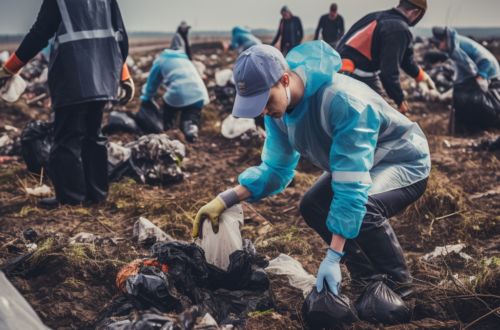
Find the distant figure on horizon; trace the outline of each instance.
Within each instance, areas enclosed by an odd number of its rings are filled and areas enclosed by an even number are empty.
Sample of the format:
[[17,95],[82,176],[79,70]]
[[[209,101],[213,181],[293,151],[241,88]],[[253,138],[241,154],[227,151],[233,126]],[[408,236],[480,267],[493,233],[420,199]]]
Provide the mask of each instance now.
[[293,16],[289,8],[285,4],[280,11],[283,18],[280,21],[279,27],[276,35],[270,45],[274,46],[277,42],[281,36],[281,44],[280,49],[283,55],[286,56],[288,52],[296,46],[301,44],[301,41],[303,37],[303,30],[300,18],[297,16]]
[[192,60],[191,52],[190,48],[190,44],[188,36],[189,29],[192,27],[185,21],[182,21],[178,28],[176,33],[173,38],[171,44],[170,49],[176,50],[180,49],[184,51],[190,60]]
[[324,41],[334,48],[338,45],[338,43],[343,36],[345,31],[344,28],[344,21],[342,16],[338,14],[338,5],[334,2],[330,7],[330,13],[322,16],[319,21],[315,34],[314,40],[318,40],[320,32],[321,32]]

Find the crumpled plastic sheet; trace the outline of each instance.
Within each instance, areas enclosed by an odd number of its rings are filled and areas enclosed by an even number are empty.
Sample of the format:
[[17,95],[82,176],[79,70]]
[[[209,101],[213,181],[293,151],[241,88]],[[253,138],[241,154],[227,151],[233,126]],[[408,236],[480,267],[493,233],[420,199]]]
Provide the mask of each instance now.
[[424,256],[422,258],[423,261],[428,261],[440,256],[446,256],[450,253],[460,253],[461,251],[465,246],[464,244],[455,244],[457,245],[452,245],[440,246],[436,247],[434,251],[430,253],[428,253]]
[[125,145],[126,148],[130,148],[132,152],[132,158],[136,171],[143,182],[150,184],[160,184],[179,180],[183,179],[183,174],[180,168],[180,163],[185,156],[186,150],[185,145],[177,140],[170,140],[166,134],[152,134],[143,136],[136,141],[131,142]]
[[141,217],[134,223],[133,230],[133,236],[132,240],[140,244],[144,244],[149,245],[153,244],[157,242],[171,242],[175,240],[172,237],[164,232],[150,221],[145,218]]
[[50,175],[50,168],[49,159],[50,149],[53,143],[52,134],[54,124],[46,121],[39,121],[28,124],[22,131],[21,136],[22,155],[29,171],[33,173],[40,174],[43,166],[45,176],[46,175]]
[[304,298],[306,298],[316,284],[316,277],[312,275],[307,273],[299,262],[293,258],[285,254],[281,254],[276,258],[270,261],[268,267],[264,269],[267,273],[271,273],[279,275],[288,275],[290,285],[303,291]]
[[10,156],[21,155],[21,138],[19,133],[11,132],[0,137],[0,156]]
[[396,294],[386,285],[387,277],[386,275],[377,275],[372,277],[372,281],[366,286],[356,302],[356,308],[360,319],[375,324],[382,323],[385,325],[396,325],[409,323],[411,318],[411,312],[402,299]]

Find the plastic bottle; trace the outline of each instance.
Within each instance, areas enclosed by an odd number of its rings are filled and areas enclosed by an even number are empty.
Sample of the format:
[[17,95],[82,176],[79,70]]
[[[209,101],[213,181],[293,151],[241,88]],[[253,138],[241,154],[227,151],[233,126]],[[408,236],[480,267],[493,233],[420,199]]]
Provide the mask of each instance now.
[[5,101],[10,102],[16,102],[24,91],[26,87],[26,83],[17,73],[10,78],[8,80],[5,84],[0,90],[0,95]]

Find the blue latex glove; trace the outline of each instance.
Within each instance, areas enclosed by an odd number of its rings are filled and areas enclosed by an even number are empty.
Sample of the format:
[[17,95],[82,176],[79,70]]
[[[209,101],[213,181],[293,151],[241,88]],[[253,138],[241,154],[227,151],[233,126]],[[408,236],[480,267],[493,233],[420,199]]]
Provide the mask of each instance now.
[[339,262],[344,253],[340,253],[329,248],[326,256],[324,260],[321,264],[318,271],[317,280],[317,291],[319,292],[323,290],[323,284],[325,279],[331,291],[337,296],[341,281],[341,274]]

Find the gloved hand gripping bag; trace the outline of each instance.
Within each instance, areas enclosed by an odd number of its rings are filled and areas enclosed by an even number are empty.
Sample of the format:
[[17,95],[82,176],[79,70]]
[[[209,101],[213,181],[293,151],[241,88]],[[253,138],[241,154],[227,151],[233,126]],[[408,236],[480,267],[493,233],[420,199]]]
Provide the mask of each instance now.
[[366,286],[356,302],[356,308],[360,319],[372,323],[382,323],[386,325],[395,325],[409,323],[411,318],[411,312],[402,299],[389,288],[385,283],[387,280],[387,275],[376,275],[371,278],[373,281]]
[[324,328],[329,329],[337,325],[345,324],[348,325],[359,321],[356,309],[348,297],[340,294],[338,296],[331,292],[326,281],[324,281],[324,286],[322,291],[318,292],[315,285],[306,298],[302,308],[302,314],[311,329],[320,329]]

